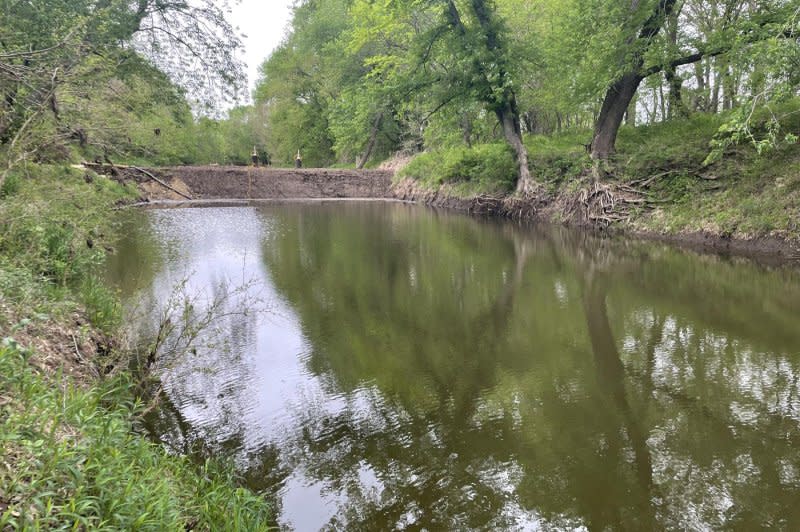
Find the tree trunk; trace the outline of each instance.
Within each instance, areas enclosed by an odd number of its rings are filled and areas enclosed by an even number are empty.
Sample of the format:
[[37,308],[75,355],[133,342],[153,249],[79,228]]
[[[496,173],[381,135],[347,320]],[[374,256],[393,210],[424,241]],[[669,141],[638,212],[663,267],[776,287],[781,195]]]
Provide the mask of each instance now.
[[715,64],[719,68],[714,69],[713,74],[713,86],[711,98],[711,112],[715,113],[719,113],[719,102],[720,90],[721,76],[722,68],[719,67],[720,64],[723,60],[720,58],[715,58]]
[[[606,160],[614,153],[617,134],[626,112],[644,76],[641,71],[645,61],[644,55],[655,37],[659,33],[667,18],[671,16],[677,0],[660,0],[656,3],[654,11],[643,23],[637,36],[630,39],[628,44],[632,46],[633,57],[630,63],[625,66],[624,73],[612,83],[606,92],[600,114],[596,123],[590,152],[593,159],[598,160]],[[636,1],[631,4],[631,12],[637,11],[640,2]]]
[[472,147],[472,135],[473,125],[472,120],[467,113],[463,113],[461,117],[460,122],[462,133],[462,137],[466,145],[470,148]]
[[512,102],[504,106],[496,112],[497,116],[502,128],[506,140],[514,151],[517,164],[519,168],[519,178],[517,183],[516,192],[523,195],[530,194],[536,189],[528,167],[528,153],[523,141],[520,127],[520,123],[514,103]]
[[383,119],[384,114],[381,110],[378,114],[373,124],[368,143],[363,156],[357,166],[359,170],[364,168],[370,157],[375,146],[381,123]]
[[736,104],[737,81],[733,73],[729,63],[728,63],[725,68],[722,80],[723,98],[723,110],[731,110]]
[[668,102],[668,119],[673,119],[679,117],[687,117],[689,113],[682,99],[682,79],[676,73],[674,68],[665,70],[665,76],[669,87]]
[[532,116],[532,111],[528,111],[521,114],[521,121],[524,133],[530,134],[534,134],[534,127],[535,121]]
[[626,112],[643,78],[637,73],[629,73],[624,75],[612,84],[606,93],[595,128],[591,146],[591,157],[596,160],[606,160],[614,153],[616,138]]
[[[505,49],[501,41],[491,2],[484,0],[471,0],[470,5],[485,39],[486,50],[490,53],[498,66],[499,80],[495,80],[487,74],[485,65],[476,59],[476,71],[481,74],[483,89],[482,101],[495,113],[501,126],[506,140],[513,149],[519,169],[519,177],[516,189],[517,193],[525,195],[532,193],[536,189],[528,167],[528,154],[522,139],[520,115],[514,91],[511,87],[510,76],[506,67],[504,55]],[[468,34],[453,0],[448,0],[448,18],[450,23],[463,38]]]
[[[678,76],[675,65],[669,64],[664,71],[669,91],[668,98],[668,113],[666,118],[671,120],[679,116],[684,117],[688,116],[688,110],[683,104],[681,91],[682,89],[682,79]],[[674,12],[668,18],[668,35],[669,41],[673,48],[677,48],[678,23],[679,12]]]
[[706,111],[707,105],[706,86],[703,66],[703,62],[699,62],[694,64],[694,71],[696,83],[697,84],[696,95],[693,99],[692,104],[693,111]]

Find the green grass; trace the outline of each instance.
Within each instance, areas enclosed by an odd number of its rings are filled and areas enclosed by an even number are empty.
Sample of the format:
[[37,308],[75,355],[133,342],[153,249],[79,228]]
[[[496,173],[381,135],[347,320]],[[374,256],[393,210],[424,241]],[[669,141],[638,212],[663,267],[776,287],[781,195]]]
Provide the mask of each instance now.
[[[643,213],[632,222],[635,228],[671,234],[697,232],[707,232],[727,237],[750,238],[770,236],[793,240],[800,239],[800,144],[790,144],[759,154],[751,143],[745,142],[729,146],[720,160],[711,164],[704,164],[720,128],[731,116],[696,115],[689,119],[621,131],[617,162],[622,180],[639,181],[656,176],[648,190],[651,197],[661,202],[655,210]],[[793,100],[754,112],[751,130],[757,140],[766,134],[766,123],[773,116],[780,120],[782,132],[797,134],[800,130],[800,100]]]
[[[0,187],[0,450],[0,530],[13,529],[198,530],[265,530],[270,516],[269,506],[261,497],[238,487],[231,468],[208,462],[200,466],[184,457],[169,455],[139,432],[136,425],[142,409],[132,392],[136,387],[131,374],[121,369],[112,377],[98,377],[96,367],[127,367],[123,353],[99,354],[78,364],[72,346],[114,335],[121,320],[117,295],[105,285],[103,269],[108,247],[116,240],[115,203],[135,198],[137,192],[104,177],[68,167],[31,165],[15,170]],[[32,345],[49,346],[45,351],[32,351]]]
[[114,203],[135,197],[136,192],[104,177],[69,167],[31,166],[21,168],[10,175],[3,185],[0,203],[0,293],[14,307],[54,314],[54,318],[62,317],[80,303],[94,320],[94,325],[107,332],[113,331],[118,322],[116,298],[99,280],[106,254],[106,247],[112,242],[115,229],[111,214]]
[[200,530],[264,530],[268,529],[269,509],[263,500],[243,489],[236,488],[223,469],[206,462],[200,470],[186,458],[168,455],[164,450],[137,434],[132,423],[141,410],[141,405],[134,402],[129,393],[132,384],[124,377],[84,387],[62,376],[56,376],[57,385],[27,362],[32,354],[21,348],[10,338],[5,338],[0,353],[0,445],[3,449],[3,460],[0,464],[0,529],[30,529],[185,530],[189,524]]
[[550,191],[554,192],[568,183],[577,179],[589,165],[588,153],[585,145],[591,137],[591,131],[574,131],[553,135],[534,135],[526,137],[525,144],[529,152],[529,166],[534,179],[545,184]]

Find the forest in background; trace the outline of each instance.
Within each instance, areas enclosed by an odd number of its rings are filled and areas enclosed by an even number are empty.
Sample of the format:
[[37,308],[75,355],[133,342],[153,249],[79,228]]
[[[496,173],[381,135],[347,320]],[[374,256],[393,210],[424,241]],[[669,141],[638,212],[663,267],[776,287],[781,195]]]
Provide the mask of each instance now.
[[[246,82],[238,56],[241,40],[226,19],[226,3],[209,0],[192,3],[169,0],[45,0],[35,3],[4,0],[0,31],[0,183],[25,163],[110,162],[150,166],[216,164],[248,165],[255,147],[262,163],[291,167],[299,150],[305,167],[374,167],[392,158],[399,177],[417,183],[405,197],[441,187],[462,197],[523,197],[528,203],[556,205],[550,220],[606,225],[619,222],[657,233],[710,232],[718,236],[800,238],[796,215],[800,192],[800,46],[798,42],[800,0],[595,0],[306,0],[295,2],[291,23],[281,45],[262,63],[251,103],[242,105]],[[598,180],[615,185],[591,188]]]
[[[277,161],[287,161],[296,148],[303,148],[315,165],[342,163],[362,165],[399,151],[412,154],[422,151],[501,143],[514,155],[521,184],[530,176],[525,137],[571,133],[595,162],[614,158],[618,128],[683,120],[697,114],[724,114],[708,154],[710,160],[720,158],[728,147],[746,140],[762,151],[797,139],[793,132],[780,127],[783,117],[776,113],[755,125],[753,110],[768,109],[797,95],[800,53],[797,43],[798,3],[794,1],[682,0],[616,1],[521,0],[419,1],[315,0],[298,5],[287,40],[264,64],[253,111],[266,115],[265,143]],[[485,147],[472,155],[473,159],[503,158],[496,148]]]
[[780,106],[798,96],[800,53],[797,35],[800,5],[796,0],[634,0],[630,2],[558,0],[308,0],[297,2],[289,30],[281,46],[264,61],[251,105],[235,106],[246,82],[236,56],[242,42],[225,18],[225,5],[215,2],[52,0],[33,3],[4,0],[0,29],[0,154],[9,166],[24,160],[51,162],[84,158],[162,164],[247,164],[254,145],[264,161],[287,166],[300,149],[307,166],[372,165],[399,152],[410,155],[425,151],[469,150],[456,162],[470,166],[472,158],[502,163],[522,189],[531,189],[528,138],[566,136],[603,170],[613,161],[619,128],[682,121],[701,115],[720,116],[707,151],[708,162],[721,158],[729,147],[748,142],[760,152],[796,142],[798,132],[785,125],[795,106]]
[[23,162],[44,163],[74,162],[83,159],[141,161],[153,163],[186,163],[218,156],[213,150],[224,150],[222,136],[213,134],[220,128],[221,110],[239,99],[246,84],[243,66],[237,55],[242,46],[240,36],[227,20],[228,2],[205,0],[190,2],[166,0],[41,0],[37,1],[1,0],[0,5],[0,145],[1,177]]

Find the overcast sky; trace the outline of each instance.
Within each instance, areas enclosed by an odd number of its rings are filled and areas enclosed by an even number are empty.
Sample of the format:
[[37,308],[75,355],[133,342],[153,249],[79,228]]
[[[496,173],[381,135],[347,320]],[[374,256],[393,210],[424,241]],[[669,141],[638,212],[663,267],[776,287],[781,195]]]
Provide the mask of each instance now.
[[248,37],[244,39],[245,49],[244,59],[247,64],[247,69],[250,91],[254,88],[258,75],[258,67],[280,43],[284,36],[290,19],[293,0],[242,0],[239,4],[232,5],[231,23]]

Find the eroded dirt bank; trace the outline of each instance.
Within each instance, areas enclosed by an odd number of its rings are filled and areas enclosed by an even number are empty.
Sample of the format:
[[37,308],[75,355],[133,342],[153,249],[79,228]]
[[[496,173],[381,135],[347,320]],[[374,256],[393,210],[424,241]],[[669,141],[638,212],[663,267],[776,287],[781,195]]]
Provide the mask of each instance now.
[[390,171],[366,170],[254,168],[248,167],[197,166],[143,169],[176,190],[171,190],[147,176],[144,172],[126,168],[125,175],[136,180],[145,197],[150,200],[178,199],[245,199],[332,198],[378,198],[389,197],[392,175]]
[[[447,185],[433,190],[420,186],[415,180],[403,179],[391,186],[391,195],[396,199],[424,204],[434,207],[458,210],[472,215],[497,216],[520,220],[580,227],[586,230],[627,235],[633,237],[661,241],[702,252],[711,252],[756,258],[761,261],[775,264],[800,261],[800,242],[776,237],[761,237],[749,239],[736,238],[710,231],[697,232],[659,233],[640,229],[622,220],[610,225],[598,219],[587,215],[584,208],[576,208],[574,198],[544,195],[523,201],[510,197],[497,197],[483,196],[461,197],[453,193]],[[606,212],[610,215],[614,214],[613,207]]]
[[462,211],[472,215],[499,216],[513,219],[579,226],[585,229],[624,233],[631,236],[663,241],[698,250],[727,253],[780,262],[800,260],[800,242],[771,237],[765,238],[742,239],[712,232],[699,232],[664,234],[643,230],[623,221],[609,224],[603,222],[607,215],[613,218],[615,212],[604,207],[601,211],[602,219],[590,216],[571,198],[543,196],[524,201],[509,197],[459,197],[444,186],[436,190],[426,189],[408,178],[392,185],[393,170],[295,169],[207,166],[188,166],[151,169],[115,168],[119,178],[136,180],[144,200],[186,200],[298,199],[341,198],[391,198]]

